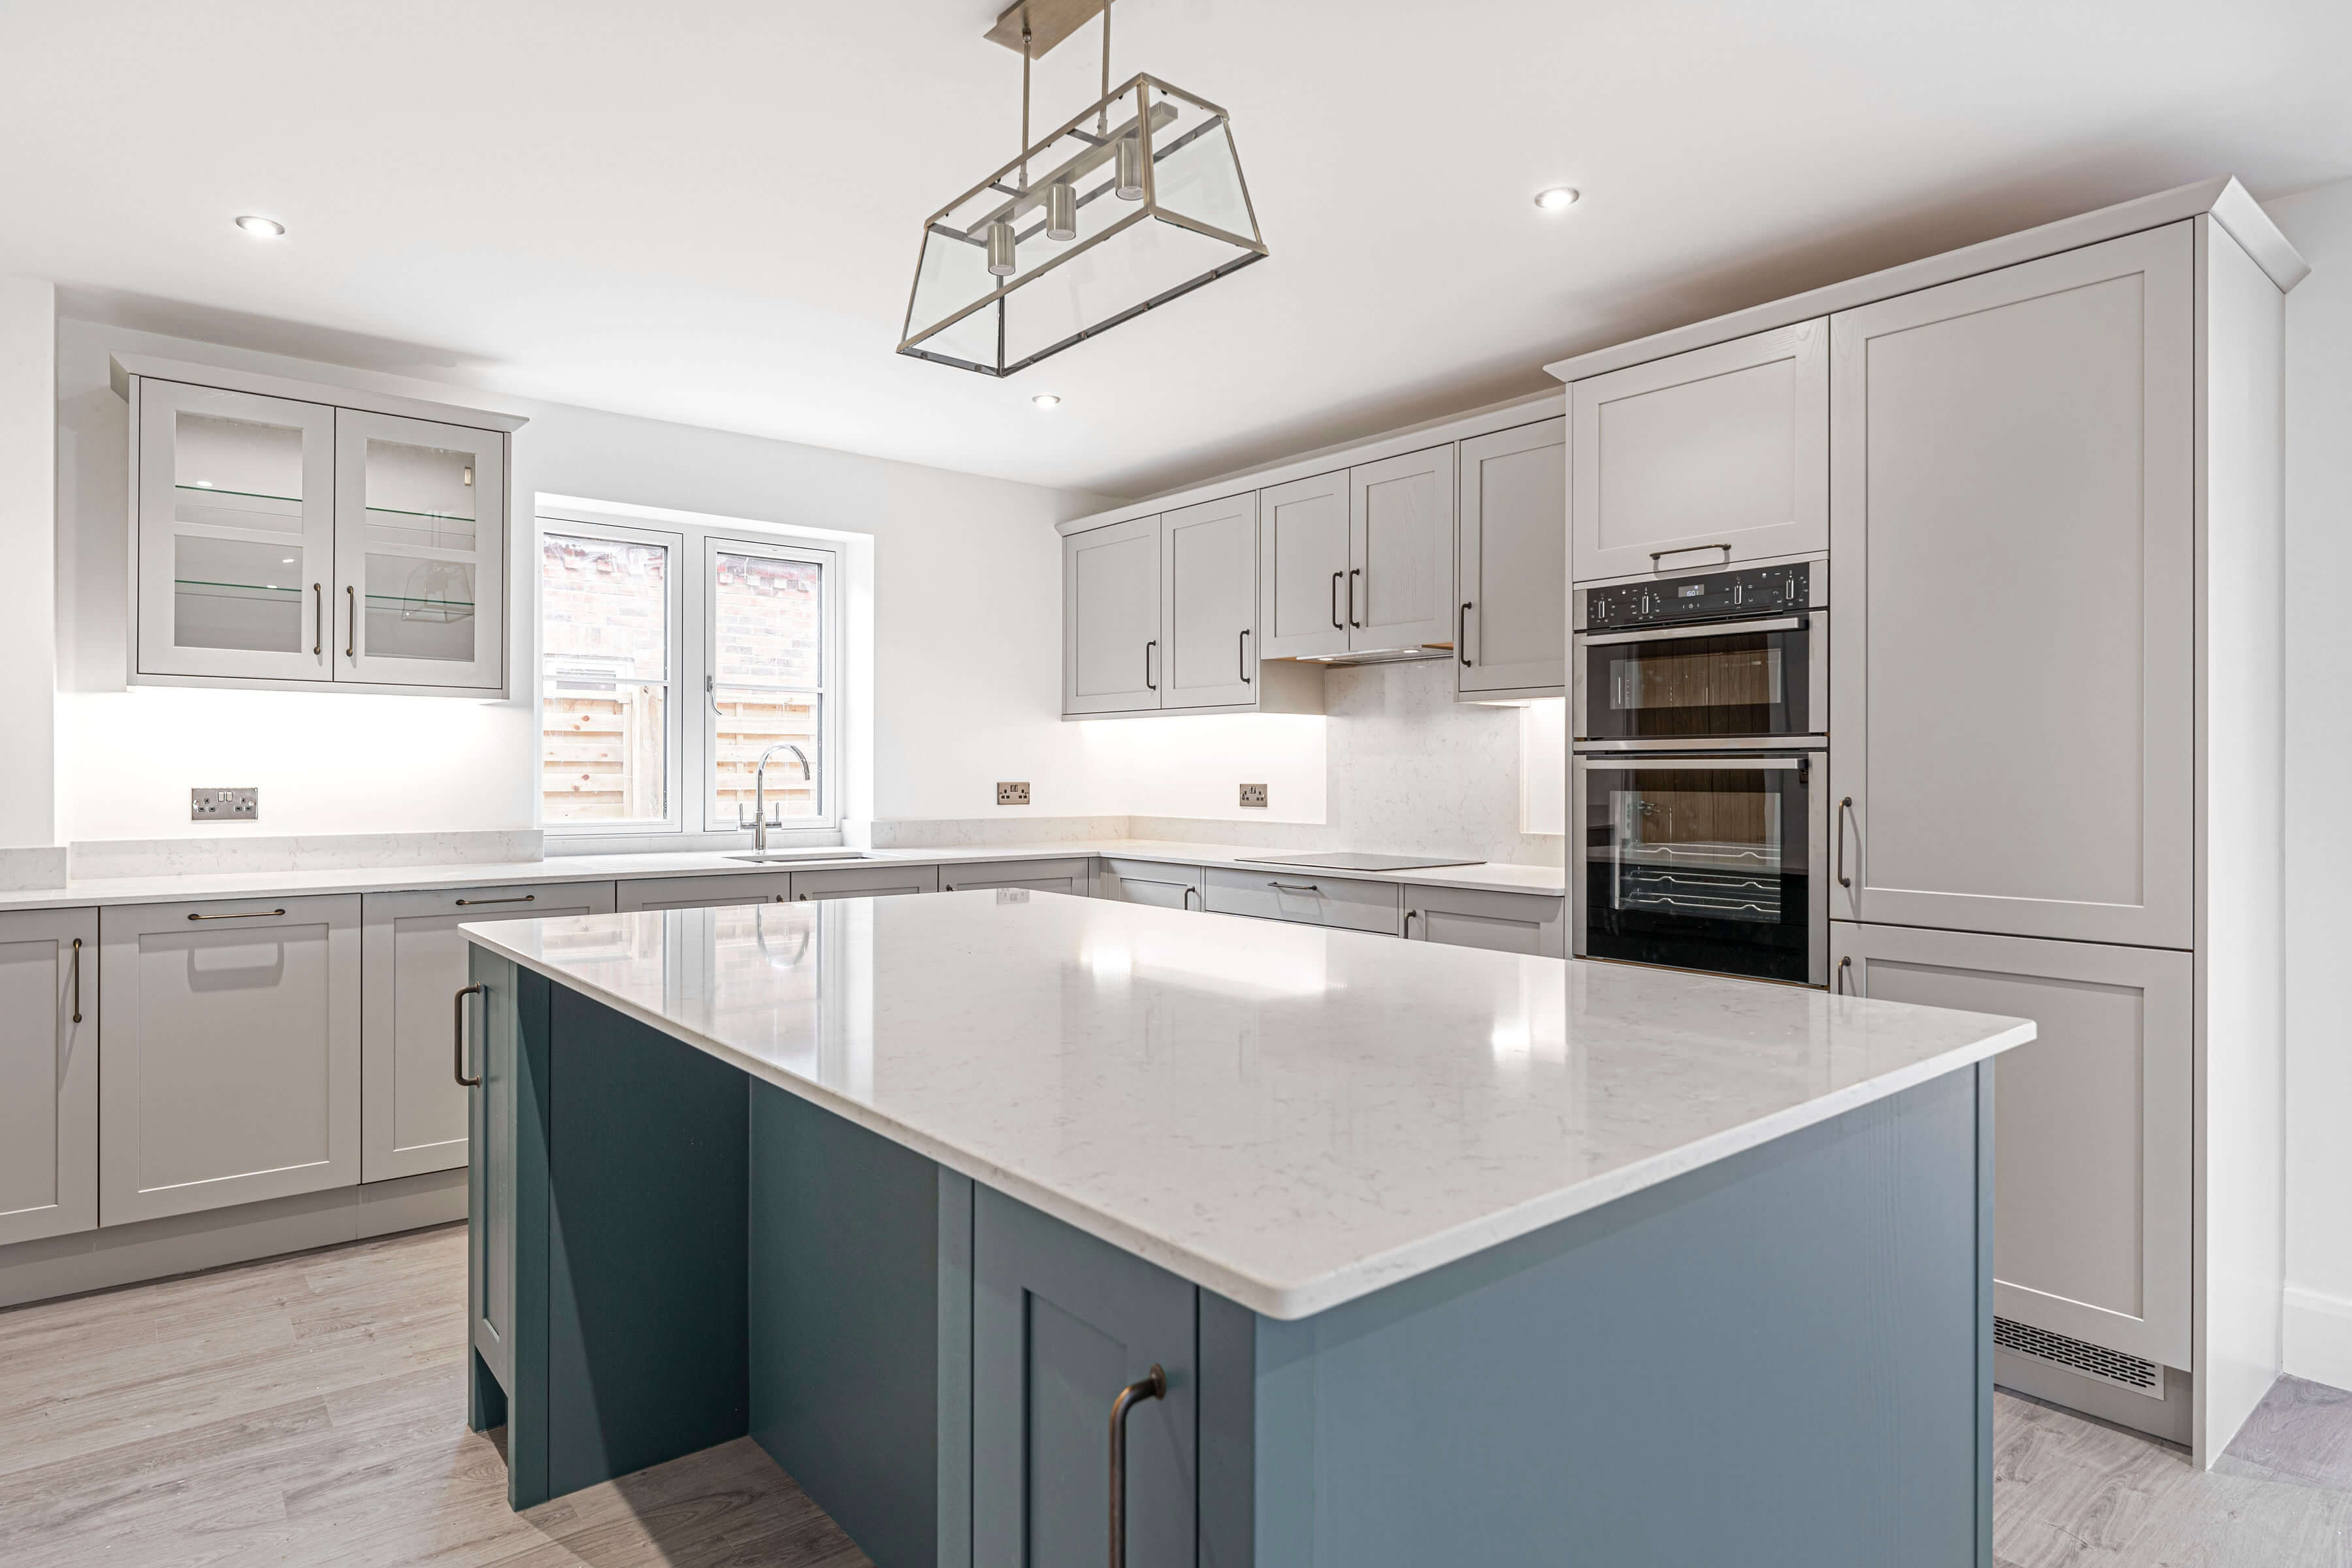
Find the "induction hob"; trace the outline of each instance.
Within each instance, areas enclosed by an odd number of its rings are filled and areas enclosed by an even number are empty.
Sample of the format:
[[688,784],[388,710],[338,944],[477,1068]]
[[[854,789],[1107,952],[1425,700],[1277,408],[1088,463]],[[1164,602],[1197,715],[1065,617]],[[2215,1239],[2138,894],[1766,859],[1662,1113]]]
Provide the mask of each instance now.
[[1300,856],[1253,858],[1250,863],[1343,870],[1386,871],[1476,865],[1484,863],[1475,858],[1426,855],[1375,854],[1350,852],[1328,852]]

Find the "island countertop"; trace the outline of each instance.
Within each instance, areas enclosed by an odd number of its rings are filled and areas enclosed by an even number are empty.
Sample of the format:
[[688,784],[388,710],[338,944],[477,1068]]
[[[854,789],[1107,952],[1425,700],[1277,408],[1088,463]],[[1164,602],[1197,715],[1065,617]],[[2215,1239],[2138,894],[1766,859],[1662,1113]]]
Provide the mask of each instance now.
[[2032,1040],[2031,1022],[1630,966],[1524,957],[1302,926],[1010,889],[743,906],[466,925],[478,945],[1272,1319],[1305,1318]]

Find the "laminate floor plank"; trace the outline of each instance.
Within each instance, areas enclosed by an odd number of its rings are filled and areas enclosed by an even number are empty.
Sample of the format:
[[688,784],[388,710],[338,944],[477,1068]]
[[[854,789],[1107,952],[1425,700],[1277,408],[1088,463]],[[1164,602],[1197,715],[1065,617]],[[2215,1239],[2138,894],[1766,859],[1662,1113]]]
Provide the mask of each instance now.
[[[466,1432],[465,1233],[446,1227],[83,1298],[0,1310],[0,1563],[17,1568],[862,1568],[857,1546],[748,1437],[516,1513],[508,1508],[501,1436]],[[2212,1473],[2197,1473],[2182,1450],[2000,1392],[1995,1401],[1995,1560],[2000,1568],[2352,1568],[2352,1394],[2283,1378]]]

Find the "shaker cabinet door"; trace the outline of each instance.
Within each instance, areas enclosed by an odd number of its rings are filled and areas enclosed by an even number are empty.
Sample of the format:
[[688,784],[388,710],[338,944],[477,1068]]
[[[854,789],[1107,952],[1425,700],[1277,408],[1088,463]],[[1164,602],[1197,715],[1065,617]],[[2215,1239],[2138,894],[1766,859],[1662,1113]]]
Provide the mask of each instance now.
[[1265,658],[1316,658],[1347,653],[1350,643],[1341,595],[1349,566],[1349,473],[1343,469],[1269,488],[1259,492],[1261,553],[1259,623]]
[[1833,989],[1880,999],[2033,1019],[2038,1037],[1998,1058],[1996,1075],[1995,1312],[2000,1317],[2186,1370],[2191,1362],[2192,955],[2183,952],[1837,922],[1832,924]]
[[1126,1560],[1130,1568],[1195,1568],[1197,1481],[1196,1289],[1191,1283],[980,1185],[974,1203],[972,1343],[972,1568],[1102,1568],[1111,1480],[1108,1437],[1114,1399],[1159,1364],[1166,1379],[1166,1395],[1133,1403],[1126,1416]]
[[1453,647],[1455,628],[1454,565],[1455,448],[1450,445],[1353,467],[1349,471],[1349,571],[1342,595],[1349,623],[1349,647],[1361,650],[1403,647]]
[[1817,552],[1828,547],[1829,325],[1815,320],[1576,382],[1570,391],[1572,429],[1572,576],[1578,583],[1649,574],[1700,572],[1738,561]]
[[100,1042],[100,1222],[110,1226],[352,1184],[360,1181],[360,897],[340,895],[110,907],[100,913],[100,987],[108,1024]]
[[327,405],[141,377],[136,383],[136,662],[139,674],[328,682],[334,624],[334,410]]
[[1166,643],[1159,691],[1163,708],[1248,707],[1256,701],[1256,618],[1259,560],[1257,495],[1255,491],[1162,514],[1160,626]]
[[2184,222],[1904,296],[1834,317],[1834,544],[1842,593],[1832,670],[1833,793],[1843,861],[1832,910],[1841,919],[2180,949],[2193,942],[2194,768],[2193,268],[2190,226]]
[[1565,690],[1568,629],[1566,419],[1557,418],[1461,442],[1455,666],[1458,693],[1560,694]]
[[97,912],[84,909],[0,912],[0,1245],[88,1230],[97,1226],[99,961]]
[[368,894],[363,897],[362,1128],[361,1181],[372,1182],[464,1166],[467,1160],[467,1094],[457,1081],[454,1047],[456,994],[467,982],[468,943],[459,925],[491,921],[612,913],[614,885],[599,881]]
[[365,683],[499,689],[504,685],[505,519],[504,437],[500,433],[348,409],[336,409],[336,578],[329,608],[341,637],[332,651],[334,679]]
[[1160,518],[1150,517],[1069,535],[1064,539],[1064,713],[1072,715],[1156,710],[1161,706],[1162,673],[1167,666],[1160,619],[1161,607]]

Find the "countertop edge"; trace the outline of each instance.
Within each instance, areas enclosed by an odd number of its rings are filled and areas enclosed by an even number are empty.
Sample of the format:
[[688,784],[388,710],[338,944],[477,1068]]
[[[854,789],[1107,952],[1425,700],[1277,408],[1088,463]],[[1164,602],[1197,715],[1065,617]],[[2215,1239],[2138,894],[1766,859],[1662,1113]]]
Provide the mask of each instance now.
[[499,940],[497,922],[459,926],[469,942],[864,1128],[1274,1321],[1294,1321],[1314,1316],[1393,1285],[1999,1055],[2036,1037],[2035,1025],[2023,1021],[1980,1040],[1698,1139],[1301,1283],[1283,1284],[1246,1275],[1214,1257],[1174,1244],[1040,1184],[662,1016]]

